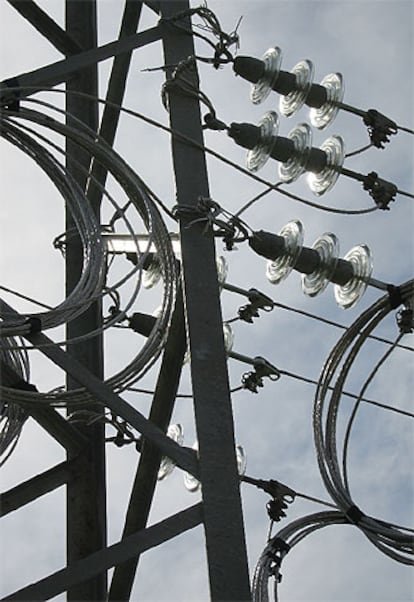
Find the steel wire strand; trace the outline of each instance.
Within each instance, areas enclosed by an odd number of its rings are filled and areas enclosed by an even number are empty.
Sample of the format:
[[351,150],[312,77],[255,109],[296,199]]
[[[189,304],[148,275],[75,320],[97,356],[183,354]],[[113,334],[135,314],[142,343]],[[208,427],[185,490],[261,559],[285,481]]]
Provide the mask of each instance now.
[[[324,367],[319,383],[314,405],[314,436],[318,462],[322,478],[331,496],[342,511],[346,513],[356,506],[348,493],[344,484],[339,466],[336,442],[336,423],[339,404],[344,382],[355,359],[365,340],[372,331],[391,310],[388,296],[385,296],[368,309],[349,329],[331,353]],[[413,554],[414,539],[402,531],[404,527],[396,526],[362,514],[358,519],[358,526],[371,541],[383,552],[397,561],[407,564],[414,564],[412,560],[403,554]],[[353,345],[344,361],[336,382],[329,406],[325,422],[325,435],[322,426],[322,418],[323,406],[329,383],[332,379],[340,363],[351,345]],[[413,294],[413,280],[401,286],[401,295],[404,300]],[[365,321],[365,328],[360,328]]]
[[[92,176],[91,179],[102,191],[106,197],[114,207],[118,215],[122,218],[131,237],[131,240],[135,242],[137,254],[140,258],[136,265],[123,277],[109,287],[106,287],[100,291],[98,295],[91,297],[91,301],[95,301],[119,288],[136,273],[138,277],[136,284],[130,298],[121,314],[116,316],[112,319],[107,321],[103,327],[99,329],[82,336],[65,340],[58,344],[70,342],[78,342],[92,337],[113,325],[118,321],[125,318],[127,310],[131,307],[139,292],[141,281],[141,269],[148,255],[150,246],[153,238],[149,235],[146,251],[139,251],[138,243],[135,232],[130,222],[123,211],[115,200],[101,184]],[[18,125],[27,132],[37,136],[44,142],[48,144],[56,151],[64,154],[64,150],[59,147],[46,138],[30,128]],[[9,291],[16,295],[48,308],[53,309],[16,292],[17,291]],[[76,166],[87,175],[89,172],[74,159]],[[4,291],[8,288],[0,286]]]
[[[351,508],[354,504],[351,498],[346,492],[340,472],[336,444],[336,427],[337,409],[339,405],[343,383],[349,370],[355,359],[357,354],[365,339],[363,332],[357,340],[345,362],[340,374],[332,396],[329,410],[333,409],[331,417],[327,416],[326,427],[327,434],[329,466],[337,492],[343,497],[343,504],[338,504],[345,513],[347,508]],[[398,532],[403,527],[392,528],[391,533],[388,527],[387,523],[378,521],[370,517],[362,517],[360,524],[362,530],[372,533],[377,542],[380,542],[380,549],[395,559],[408,564],[412,563],[406,558],[400,557],[391,551],[387,552],[387,548],[399,548],[404,552],[410,551],[414,553],[413,547],[414,541],[411,536]],[[373,319],[366,329],[367,333],[372,331],[375,327],[389,311],[387,307]],[[380,541],[385,542],[385,547]]]
[[[50,105],[49,104],[49,106],[50,106]],[[113,287],[112,286],[112,288],[113,288]]]
[[[78,315],[90,304],[89,297],[95,294],[102,287],[104,270],[104,255],[98,226],[91,210],[82,203],[81,191],[73,179],[59,169],[59,165],[51,154],[28,136],[18,131],[7,120],[3,120],[1,134],[8,141],[14,144],[33,159],[53,182],[63,197],[78,227],[84,250],[82,271],[78,283],[68,298],[51,311],[43,312],[37,315],[41,320],[43,329],[48,329],[58,326]],[[17,324],[10,321],[2,324],[2,333],[7,336],[22,335],[30,332],[31,327],[29,323],[24,324],[20,319]]]
[[[346,358],[333,388],[326,416],[325,425],[325,448],[327,456],[330,460],[329,465],[330,471],[333,479],[335,490],[343,495],[341,503],[338,498],[336,501],[341,509],[352,506],[351,499],[346,495],[339,465],[336,433],[336,424],[345,381],[350,369],[354,362],[362,346],[369,335],[389,312],[388,308],[384,308],[375,315],[361,333],[356,334],[356,340],[353,345],[351,352]],[[347,348],[345,348],[341,357],[342,360]]]
[[362,387],[359,393],[358,398],[355,403],[348,422],[344,437],[342,456],[342,462],[343,484],[348,496],[351,497],[349,483],[347,462],[350,437],[352,429],[360,404],[361,400],[372,381],[380,369],[396,348],[403,335],[401,332],[395,341],[394,345],[387,349],[371,371],[368,377]]
[[360,331],[365,321],[370,319],[371,315],[375,315],[378,306],[381,306],[384,302],[382,297],[372,306],[363,312],[357,319],[352,326],[345,331],[333,348],[322,369],[317,386],[314,399],[313,420],[313,431],[318,464],[321,476],[329,493],[334,500],[335,498],[335,490],[333,486],[327,469],[324,462],[325,440],[322,427],[322,416],[324,407],[325,397],[329,389],[330,382],[336,369],[336,365],[340,360],[343,348],[347,345],[347,341],[354,331]]
[[[7,402],[4,398],[0,398],[0,467],[4,464],[11,455],[17,444],[21,434],[24,425],[28,417],[26,410],[17,404],[12,402]],[[22,349],[16,350],[7,348],[8,339],[0,338],[0,361],[5,364],[11,367],[17,377],[24,381],[28,381],[30,377],[30,370],[29,361],[26,350]]]
[[[175,258],[173,253],[169,236],[158,210],[146,194],[139,178],[111,148],[106,146],[100,141],[97,145],[95,133],[93,139],[87,138],[78,131],[52,120],[54,130],[63,135],[76,139],[79,145],[104,162],[117,181],[119,181],[127,194],[132,199],[149,231],[154,232],[154,243],[160,251],[161,264],[165,285],[164,303],[161,315],[158,319],[158,327],[147,340],[141,353],[133,360],[129,366],[107,382],[117,390],[122,390],[139,379],[145,373],[158,357],[164,342],[172,311],[176,280]],[[81,403],[90,397],[83,389],[75,391],[49,395],[44,393],[41,400],[53,403],[65,403],[69,398],[75,402]],[[36,121],[41,124],[45,121],[48,127],[51,122],[50,117],[45,118],[42,114],[36,114]],[[25,393],[20,401],[28,403],[33,402],[36,395]]]

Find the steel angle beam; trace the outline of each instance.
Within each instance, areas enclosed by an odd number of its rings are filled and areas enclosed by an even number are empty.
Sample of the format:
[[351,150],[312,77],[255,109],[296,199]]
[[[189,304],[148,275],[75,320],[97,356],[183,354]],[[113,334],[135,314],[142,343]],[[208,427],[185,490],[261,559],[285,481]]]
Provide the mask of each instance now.
[[[198,462],[195,450],[182,446],[180,446],[164,434],[161,429],[155,426],[138,411],[113,391],[109,386],[94,375],[68,353],[64,351],[43,333],[27,334],[25,338],[34,345],[39,347],[39,351],[72,376],[80,385],[84,387],[100,402],[112,410],[117,415],[129,423],[147,439],[157,446],[163,454],[173,459],[179,467],[198,478],[199,474]],[[19,315],[4,300],[0,299],[0,311],[4,311],[15,316]]]
[[[52,87],[65,82],[81,70],[102,61],[151,43],[160,39],[163,31],[159,25],[143,32],[134,34],[91,50],[86,51],[63,60],[27,73],[17,75],[0,83],[0,102],[5,103],[29,96],[43,89]],[[17,97],[13,91],[13,87],[19,87]]]
[[[67,450],[74,454],[80,451],[86,444],[87,438],[83,436],[75,426],[69,423],[53,408],[48,406],[44,406],[36,400],[31,404],[26,406],[22,406],[33,419],[53,437],[60,444]],[[13,367],[0,359],[0,385],[18,390],[28,390],[28,387],[37,390],[34,386],[22,380],[20,376],[16,373]]]
[[127,560],[138,553],[142,553],[171,539],[199,525],[202,521],[202,505],[198,503],[146,529],[133,534],[119,542],[91,555],[90,556],[35,583],[10,594],[4,598],[0,602],[28,602],[35,602],[47,600],[70,588],[75,584],[91,578],[95,575]]
[[[120,107],[123,101],[132,54],[132,50],[121,54],[117,54],[114,59],[109,80],[105,101],[111,104],[105,104],[99,130],[99,135],[111,146],[113,145],[120,115]],[[142,2],[135,0],[126,0],[124,10],[119,37],[120,40],[136,33],[142,9]],[[91,174],[91,181],[88,191],[88,198],[94,207],[98,206],[102,198],[103,193],[102,188],[105,184],[107,175],[107,170],[104,165],[93,159]]]
[[43,10],[32,0],[7,0],[7,2],[39,31],[42,35],[46,37],[53,46],[63,54],[76,54],[82,52],[83,48]]
[[65,461],[41,473],[5,492],[0,495],[0,516],[4,516],[14,511],[44,495],[67,483],[71,477],[73,469],[75,468],[77,460],[75,459],[69,462]]
[[[174,311],[162,360],[149,417],[151,421],[165,432],[170,422],[178,389],[185,352],[187,348],[182,292],[179,286]],[[145,444],[142,449],[126,515],[123,533],[123,537],[127,537],[132,533],[146,526],[148,519],[156,486],[161,457],[159,449],[151,444]],[[138,554],[127,562],[115,567],[110,588],[108,600],[120,602],[129,600],[133,585],[139,558]]]

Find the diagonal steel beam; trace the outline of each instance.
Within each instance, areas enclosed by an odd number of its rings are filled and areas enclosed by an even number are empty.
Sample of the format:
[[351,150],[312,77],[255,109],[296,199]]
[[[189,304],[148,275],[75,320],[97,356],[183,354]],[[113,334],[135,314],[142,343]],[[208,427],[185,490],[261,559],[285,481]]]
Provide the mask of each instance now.
[[[72,76],[82,69],[122,53],[130,51],[161,39],[162,31],[160,25],[147,30],[107,44],[92,50],[86,51],[63,60],[27,73],[21,74],[0,82],[0,102],[7,104],[21,98],[29,96],[43,89],[52,87],[67,81]],[[14,87],[19,87],[18,95],[13,92]]]
[[147,7],[149,8],[155,12],[155,13],[160,14],[160,2],[156,0],[144,0],[145,5],[149,6]]
[[[180,287],[177,293],[176,303],[161,365],[149,418],[152,422],[166,432],[170,421],[179,384],[185,352],[187,347],[182,291]],[[141,451],[141,454],[130,498],[123,533],[123,538],[146,526],[156,486],[161,454],[157,448],[149,443],[145,443]],[[138,553],[127,562],[115,567],[109,593],[109,600],[119,602],[129,600],[133,585],[139,558]]]
[[90,556],[35,583],[6,596],[0,602],[28,602],[37,602],[49,599],[68,589],[72,586],[127,560],[138,553],[142,553],[175,537],[199,525],[202,521],[202,504],[198,503],[144,530],[138,532],[119,542],[91,555]]
[[72,476],[72,472],[76,465],[77,459],[74,459],[69,462],[65,461],[41,473],[5,492],[0,495],[0,516],[4,516],[35,500],[39,497],[67,483]]
[[[100,136],[111,146],[113,145],[121,111],[113,105],[122,105],[127,79],[128,72],[132,55],[132,50],[115,56],[109,80],[106,97],[106,101],[112,105],[105,104],[99,130]],[[138,0],[126,0],[124,10],[119,37],[120,40],[136,33],[142,9],[142,2]],[[88,191],[88,197],[93,207],[99,206],[103,194],[102,188],[105,184],[107,174],[107,170],[102,164],[93,159],[91,175],[91,182]]]
[[[50,407],[45,407],[40,404],[33,404],[25,408],[28,414],[32,416],[36,421],[41,426],[63,446],[67,450],[73,454],[77,453],[85,446],[87,439],[81,434],[77,428],[66,421],[57,411]],[[19,390],[31,390],[36,391],[36,387],[25,382],[15,371],[12,366],[0,359],[0,385]]]
[[[159,448],[163,454],[173,459],[180,468],[199,478],[198,461],[194,450],[177,444],[164,434],[161,429],[155,426],[138,411],[113,391],[107,384],[96,377],[68,353],[64,351],[43,333],[33,333],[25,336],[33,345],[38,346],[40,351],[74,378],[79,384],[87,389],[96,399],[104,404],[116,414],[128,422],[147,439]],[[0,299],[0,310],[15,317],[20,315],[2,299]]]
[[68,55],[76,54],[82,52],[83,48],[43,10],[32,0],[7,0],[7,2],[37,29],[42,35],[46,37],[53,46],[63,54]]

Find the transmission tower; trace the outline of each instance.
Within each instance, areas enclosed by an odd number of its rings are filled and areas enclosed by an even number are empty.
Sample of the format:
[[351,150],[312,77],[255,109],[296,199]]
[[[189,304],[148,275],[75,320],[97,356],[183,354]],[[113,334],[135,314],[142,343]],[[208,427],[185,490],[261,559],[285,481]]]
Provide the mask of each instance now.
[[[271,110],[257,123],[224,123],[199,85],[198,61],[230,69],[253,85],[252,100],[258,105],[268,93],[282,94],[286,116],[306,103],[313,112],[314,126],[324,128],[340,109],[362,118],[370,134],[370,146],[382,147],[401,127],[377,110],[365,111],[343,103],[340,77],[312,84],[312,65],[304,60],[290,72],[282,71],[280,48],[272,48],[260,59],[232,55],[231,48],[238,42],[237,29],[227,35],[207,7],[192,8],[188,0],[125,0],[118,40],[104,44],[98,43],[97,0],[66,0],[64,29],[32,0],[6,1],[64,57],[54,63],[0,82],[3,137],[37,163],[65,201],[64,232],[53,241],[65,260],[65,301],[56,307],[45,307],[41,313],[18,312],[9,300],[1,299],[2,333],[0,355],[3,398],[1,407],[7,427],[3,431],[3,446],[12,450],[29,415],[64,449],[67,459],[1,494],[2,516],[15,511],[64,485],[66,522],[61,531],[66,543],[66,566],[31,585],[26,584],[3,600],[46,600],[67,591],[67,600],[130,600],[142,555],[201,525],[203,529],[210,598],[215,601],[260,599],[271,578],[278,582],[282,559],[302,537],[326,525],[355,524],[380,550],[402,563],[411,564],[412,538],[404,527],[377,521],[357,505],[333,468],[340,464],[329,444],[337,424],[330,420],[324,426],[317,421],[325,410],[332,416],[346,391],[347,368],[379,322],[397,309],[401,337],[413,331],[413,281],[398,285],[373,278],[370,249],[360,244],[340,259],[335,235],[326,232],[311,248],[304,245],[302,223],[292,220],[279,233],[250,227],[239,214],[230,214],[210,195],[203,130],[225,135],[248,152],[247,164],[253,176],[268,159],[281,162],[281,182],[290,183],[306,171],[312,172],[311,190],[320,196],[329,190],[340,176],[358,182],[372,199],[373,209],[386,210],[397,195],[413,196],[374,172],[364,174],[345,168],[341,137],[331,137],[320,148],[313,145],[309,126],[301,124],[286,137],[278,136],[278,116]],[[230,323],[224,325],[220,299],[223,289],[247,298],[236,319],[251,323],[264,311],[272,311],[278,303],[255,288],[246,289],[227,283],[224,264],[215,256],[218,237],[228,251],[244,243],[267,262],[267,277],[275,285],[295,270],[302,273],[303,292],[313,298],[332,282],[339,306],[354,307],[369,286],[384,295],[351,325],[328,359],[317,385],[314,414],[315,441],[322,478],[333,500],[331,510],[310,515],[270,537],[257,566],[252,593],[240,493],[241,480],[271,495],[266,509],[272,524],[279,521],[299,493],[278,481],[253,478],[244,474],[244,450],[237,445],[228,372],[228,357],[248,365],[240,387],[256,394],[268,381],[291,375],[257,354],[253,357],[232,350]],[[161,67],[153,67],[165,76],[160,96],[168,113],[168,125],[157,124],[170,138],[175,200],[167,208],[114,148],[126,88],[133,77],[132,58],[154,42],[162,46]],[[107,444],[137,449],[139,459],[132,482],[120,541],[108,544]],[[186,473],[188,489],[201,491],[201,501],[151,524],[150,515],[158,483],[175,465]],[[133,331],[142,345],[129,364],[112,377],[105,376],[106,332],[111,327]],[[192,448],[182,444],[179,424],[169,430],[187,355],[190,359],[191,393],[197,443]],[[44,394],[29,377],[26,349],[35,349],[66,374],[66,386]],[[158,313],[131,312],[141,287],[160,277],[164,285]],[[196,15],[204,19],[204,28],[216,38],[211,57],[198,57],[192,18]],[[147,414],[137,409],[126,393],[144,390],[149,369],[158,371]],[[100,63],[112,59],[105,102],[99,103]],[[108,281],[111,266],[121,258],[126,266],[116,285]],[[156,26],[142,28],[143,12],[150,10],[157,19]],[[128,280],[131,301],[123,305],[118,290]],[[170,233],[161,215],[165,210],[179,231]],[[271,190],[284,190],[256,175],[256,179]],[[356,403],[369,402],[363,387]],[[49,91],[44,100],[37,103],[38,91]],[[345,376],[335,382],[333,366]],[[137,152],[147,152],[136,140]],[[404,345],[400,339],[392,345],[392,349]]]

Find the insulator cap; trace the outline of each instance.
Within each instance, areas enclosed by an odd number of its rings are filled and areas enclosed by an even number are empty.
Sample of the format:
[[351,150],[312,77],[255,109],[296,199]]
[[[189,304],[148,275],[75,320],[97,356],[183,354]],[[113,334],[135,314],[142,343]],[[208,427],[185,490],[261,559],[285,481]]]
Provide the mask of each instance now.
[[294,141],[290,139],[285,137],[281,137],[277,136],[276,140],[272,150],[270,156],[274,159],[281,162],[285,162],[291,159],[295,154],[295,146]]
[[233,62],[233,69],[236,74],[241,76],[244,79],[252,83],[257,83],[258,80],[263,76],[265,68],[265,64],[262,60],[255,58],[247,56],[236,56]]
[[248,149],[252,149],[257,146],[261,143],[261,127],[248,123],[231,123],[228,130],[228,134],[238,145]]
[[156,323],[157,318],[148,314],[140,313],[139,312],[133,314],[129,320],[129,327],[136,332],[146,337],[149,337]]
[[270,260],[275,260],[286,252],[285,245],[285,240],[283,236],[277,235],[261,230],[253,233],[253,234],[249,239],[249,246],[258,254]]
[[328,98],[328,94],[327,89],[319,84],[312,84],[309,91],[305,101],[306,105],[312,108],[319,108],[323,106],[327,102]]

